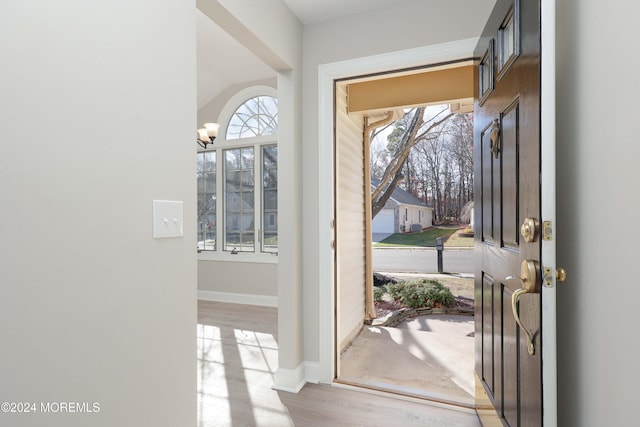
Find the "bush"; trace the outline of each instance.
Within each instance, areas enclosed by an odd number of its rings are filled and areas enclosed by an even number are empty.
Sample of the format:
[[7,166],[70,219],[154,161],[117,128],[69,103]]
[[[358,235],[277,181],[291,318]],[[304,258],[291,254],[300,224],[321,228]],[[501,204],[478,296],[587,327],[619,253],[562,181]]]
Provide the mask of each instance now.
[[392,298],[411,308],[430,307],[451,307],[454,302],[454,297],[449,288],[445,287],[439,282],[435,280],[421,279],[402,282],[388,285],[387,289]]
[[390,295],[392,299],[396,301],[400,301],[402,297],[402,292],[405,286],[406,282],[402,281],[394,284],[389,284],[386,286],[388,294]]
[[373,293],[374,301],[377,302],[382,301],[383,295],[384,297],[385,292],[384,288],[380,287],[374,287]]

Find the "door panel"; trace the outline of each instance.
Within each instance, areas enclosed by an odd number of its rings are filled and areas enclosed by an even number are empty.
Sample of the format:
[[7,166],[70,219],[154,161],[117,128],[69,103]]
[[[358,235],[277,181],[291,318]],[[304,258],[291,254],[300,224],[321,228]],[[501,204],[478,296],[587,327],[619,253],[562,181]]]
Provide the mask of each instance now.
[[518,135],[518,114],[519,110],[517,100],[502,114],[502,124],[501,128],[502,134],[501,142],[502,176],[501,191],[502,189],[502,246],[518,251],[519,249],[519,227],[520,225],[518,207],[519,193],[519,158]]
[[[476,160],[479,154],[480,158],[479,162],[481,169],[481,191],[474,193],[481,198],[482,211],[481,209],[482,222],[477,221],[475,222],[482,225],[482,230],[481,237],[483,242],[489,242],[493,241],[494,217],[493,210],[494,206],[493,187],[493,178],[494,174],[491,150],[490,134],[491,128],[487,127],[482,131],[480,139],[480,152],[476,154]],[[478,165],[478,159],[474,162]]]
[[512,305],[513,294],[525,284],[519,278],[523,261],[530,260],[540,263],[541,257],[540,237],[530,243],[521,237],[520,227],[524,218],[531,217],[541,222],[540,153],[540,5],[535,1],[498,0],[475,51],[476,58],[491,58],[482,62],[476,71],[474,118],[474,148],[476,175],[482,178],[476,181],[476,203],[482,207],[477,213],[476,224],[482,224],[482,232],[476,233],[476,295],[482,296],[476,307],[476,371],[497,415],[505,426],[542,425],[541,298],[539,287],[534,293],[518,294],[516,308],[522,324],[533,337],[535,351],[529,355],[527,337],[517,324]]
[[500,354],[495,350],[495,346],[500,343],[494,341],[496,325],[494,317],[494,279],[487,274],[483,274],[483,282],[481,303],[482,315],[481,323],[482,333],[482,359],[481,363],[482,371],[480,377],[484,380],[484,384],[490,396],[496,396],[496,392],[493,369],[495,364],[494,355]]
[[[504,343],[503,353],[504,357],[503,365],[504,394],[503,392],[503,415],[509,426],[517,426],[518,412],[518,382],[513,380],[518,378],[518,370],[520,366],[518,354],[518,344],[519,338],[516,324],[510,316],[505,316],[504,323],[504,330],[502,335]],[[513,291],[505,286],[502,286],[502,301],[503,307],[510,309]]]

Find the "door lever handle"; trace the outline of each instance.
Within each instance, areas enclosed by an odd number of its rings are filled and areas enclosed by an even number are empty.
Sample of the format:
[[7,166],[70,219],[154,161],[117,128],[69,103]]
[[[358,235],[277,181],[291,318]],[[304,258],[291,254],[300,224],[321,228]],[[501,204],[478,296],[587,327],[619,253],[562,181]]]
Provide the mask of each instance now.
[[509,280],[518,279],[522,283],[522,287],[513,292],[511,300],[513,315],[518,325],[525,334],[527,339],[527,347],[529,355],[533,355],[535,352],[535,348],[532,335],[524,326],[519,315],[518,300],[520,296],[529,293],[536,293],[541,279],[540,267],[538,262],[534,260],[524,260],[521,265],[521,276],[509,276],[504,280]]

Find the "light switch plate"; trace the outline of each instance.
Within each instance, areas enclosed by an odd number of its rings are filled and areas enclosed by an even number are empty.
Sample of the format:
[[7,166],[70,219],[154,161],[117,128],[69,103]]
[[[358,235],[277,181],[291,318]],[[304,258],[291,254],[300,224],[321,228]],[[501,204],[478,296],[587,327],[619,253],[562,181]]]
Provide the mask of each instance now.
[[155,200],[153,202],[153,238],[164,238],[183,237],[183,202],[179,201]]

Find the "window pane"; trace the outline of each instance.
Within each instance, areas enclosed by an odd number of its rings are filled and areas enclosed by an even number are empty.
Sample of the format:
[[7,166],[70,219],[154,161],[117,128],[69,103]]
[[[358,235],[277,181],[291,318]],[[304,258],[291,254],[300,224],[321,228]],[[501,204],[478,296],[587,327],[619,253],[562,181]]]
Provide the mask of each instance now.
[[258,96],[248,100],[239,107],[233,115],[227,127],[226,140],[252,137],[264,135],[274,135],[277,131],[277,111],[278,113],[277,99],[270,96]]
[[254,187],[254,177],[253,168],[252,166],[250,170],[248,170],[244,169],[241,173],[241,179],[239,183],[238,183],[241,188],[246,191],[252,191],[253,193]]
[[197,154],[197,197],[198,229],[197,244],[198,250],[205,251],[216,251],[216,152],[202,152]]
[[262,199],[263,204],[262,247],[262,252],[278,252],[277,202],[277,145],[262,147],[263,190]]
[[508,20],[505,25],[499,31],[499,68],[501,69],[507,62],[515,53],[515,32],[513,14]]
[[480,103],[482,103],[484,99],[490,92],[493,88],[493,80],[494,44],[492,39],[489,43],[489,48],[485,53],[479,65],[479,91]]
[[481,88],[481,95],[484,95],[489,88],[490,86],[490,75],[489,64],[485,62],[481,64],[480,68]]
[[255,251],[254,218],[255,193],[254,182],[254,151],[253,147],[224,150],[225,162],[225,180],[224,184],[225,204],[225,251]]

